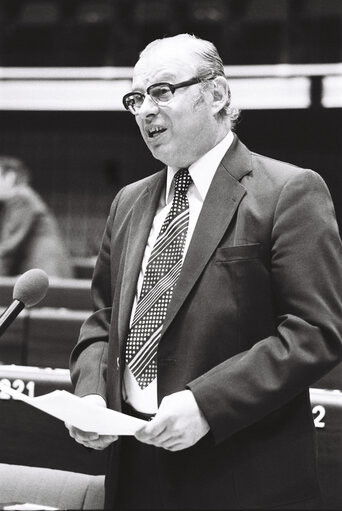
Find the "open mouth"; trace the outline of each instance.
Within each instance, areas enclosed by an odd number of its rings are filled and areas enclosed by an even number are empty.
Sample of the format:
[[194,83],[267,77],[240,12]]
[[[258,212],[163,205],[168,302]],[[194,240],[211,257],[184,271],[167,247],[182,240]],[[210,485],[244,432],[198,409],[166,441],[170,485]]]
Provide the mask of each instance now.
[[148,128],[147,133],[149,138],[154,138],[163,133],[166,131],[166,128],[158,127]]

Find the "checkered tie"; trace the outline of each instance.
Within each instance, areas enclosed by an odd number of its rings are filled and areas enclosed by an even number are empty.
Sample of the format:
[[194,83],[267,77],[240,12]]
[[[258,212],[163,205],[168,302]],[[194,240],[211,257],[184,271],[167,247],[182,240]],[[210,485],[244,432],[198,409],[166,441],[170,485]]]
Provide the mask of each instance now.
[[183,257],[183,252],[187,234],[189,219],[189,205],[186,193],[192,181],[188,169],[180,169],[174,177],[174,196],[171,208],[163,224],[148,261],[139,298],[126,344],[126,362],[133,374],[142,389],[149,385],[157,376],[157,349],[168,305],[181,270]]

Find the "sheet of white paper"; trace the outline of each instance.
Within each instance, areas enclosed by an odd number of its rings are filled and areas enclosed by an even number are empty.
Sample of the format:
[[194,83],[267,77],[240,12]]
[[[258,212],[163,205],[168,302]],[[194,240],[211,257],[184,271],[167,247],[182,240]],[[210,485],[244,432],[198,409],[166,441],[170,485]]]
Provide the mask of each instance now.
[[47,394],[33,398],[17,391],[7,386],[0,381],[0,389],[14,398],[25,402],[32,406],[41,410],[67,423],[86,431],[97,432],[98,434],[119,435],[132,435],[146,423],[146,421],[112,410],[87,403],[86,401],[64,390],[56,390]]

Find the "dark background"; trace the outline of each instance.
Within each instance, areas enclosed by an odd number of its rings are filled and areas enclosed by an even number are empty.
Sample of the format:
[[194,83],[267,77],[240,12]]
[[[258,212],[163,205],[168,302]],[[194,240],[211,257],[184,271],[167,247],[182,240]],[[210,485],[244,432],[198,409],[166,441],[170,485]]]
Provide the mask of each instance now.
[[341,61],[341,22],[342,8],[340,0],[0,0],[1,66],[133,66],[137,59],[137,55],[147,43],[158,37],[184,32],[191,32],[215,42],[226,65],[334,62]]

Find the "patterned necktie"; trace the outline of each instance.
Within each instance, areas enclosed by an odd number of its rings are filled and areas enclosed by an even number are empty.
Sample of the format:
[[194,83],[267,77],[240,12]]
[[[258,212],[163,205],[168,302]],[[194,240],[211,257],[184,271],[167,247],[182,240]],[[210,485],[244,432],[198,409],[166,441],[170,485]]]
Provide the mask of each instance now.
[[171,208],[163,224],[148,261],[139,298],[126,344],[126,362],[138,383],[142,389],[149,385],[157,376],[157,365],[156,360],[158,344],[168,305],[181,270],[183,257],[183,252],[187,234],[189,219],[189,205],[186,193],[192,181],[188,169],[180,169],[174,177],[174,196]]

